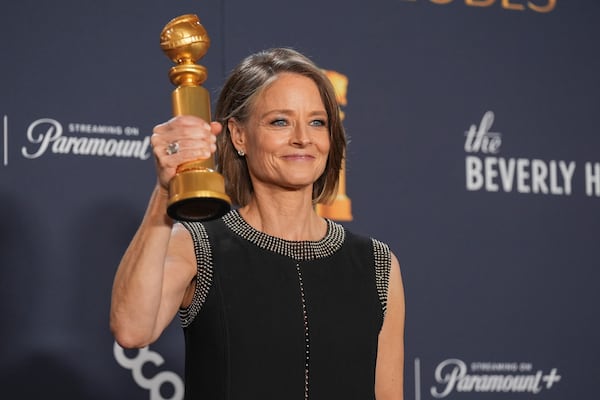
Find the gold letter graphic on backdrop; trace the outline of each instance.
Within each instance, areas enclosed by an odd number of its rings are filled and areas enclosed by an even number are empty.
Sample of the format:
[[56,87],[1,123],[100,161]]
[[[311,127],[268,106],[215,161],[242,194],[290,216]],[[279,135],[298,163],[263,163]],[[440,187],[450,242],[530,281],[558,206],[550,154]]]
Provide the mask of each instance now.
[[[173,115],[193,115],[203,118],[207,123],[211,120],[209,92],[200,85],[207,79],[207,69],[195,63],[205,55],[210,45],[210,38],[196,15],[188,14],[173,19],[164,28],[160,37],[160,44],[163,51],[176,65],[169,70],[170,81],[178,87],[172,93]],[[205,160],[197,160],[184,163],[178,166],[176,174],[169,183],[169,198],[167,214],[174,219],[188,221],[200,221],[218,218],[229,211],[231,201],[225,192],[223,176],[214,170],[214,161],[212,157]]]
[[[351,205],[351,201],[346,194],[345,156],[339,173],[339,185],[336,197],[331,204],[317,204],[316,211],[320,216],[334,220],[343,221],[352,221]],[[348,80],[346,76],[335,71],[327,70],[323,70],[333,85],[337,100],[340,105],[347,105],[347,100],[346,96]],[[343,122],[344,117],[344,113],[340,108],[340,117]]]
[[510,0],[502,0],[502,7],[506,9],[517,10],[521,11],[524,10],[525,10],[525,6],[522,4],[515,4],[510,2]]
[[492,5],[495,1],[496,0],[466,0],[465,3],[466,4],[470,6],[474,6],[485,7]]
[[547,0],[547,4],[544,6],[539,6],[530,1],[528,2],[528,6],[533,10],[538,12],[543,13],[551,12],[555,8],[556,4],[556,0]]

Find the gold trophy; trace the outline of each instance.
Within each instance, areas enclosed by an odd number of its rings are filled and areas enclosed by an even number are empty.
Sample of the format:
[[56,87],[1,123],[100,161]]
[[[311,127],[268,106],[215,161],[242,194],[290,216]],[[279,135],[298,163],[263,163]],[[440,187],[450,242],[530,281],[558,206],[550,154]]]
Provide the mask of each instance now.
[[[343,221],[350,221],[353,219],[351,211],[351,200],[346,194],[345,157],[339,173],[339,184],[337,193],[335,198],[331,204],[317,204],[316,211],[320,216],[334,220]],[[346,76],[335,71],[329,70],[323,70],[333,85],[337,100],[340,105],[347,105],[347,100],[346,96],[348,80]],[[340,118],[343,122],[344,117],[344,113],[340,108]]]
[[[197,65],[196,61],[205,55],[210,45],[210,40],[205,29],[196,15],[188,14],[173,19],[163,28],[160,38],[160,46],[167,56],[176,64],[169,70],[169,78],[176,87],[172,94],[173,115],[194,115],[202,118],[207,122],[211,121],[210,100],[208,91],[200,85],[207,79],[207,69],[203,66]],[[184,221],[201,221],[219,218],[230,210],[231,200],[225,192],[223,176],[214,170],[214,158],[189,161],[178,166],[176,174],[169,183],[169,196],[167,212],[171,218]]]

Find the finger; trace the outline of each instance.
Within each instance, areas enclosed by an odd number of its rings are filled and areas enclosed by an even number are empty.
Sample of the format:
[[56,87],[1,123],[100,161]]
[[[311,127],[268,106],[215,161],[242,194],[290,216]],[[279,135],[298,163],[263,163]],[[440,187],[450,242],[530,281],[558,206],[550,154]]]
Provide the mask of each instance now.
[[210,123],[211,134],[212,133],[213,135],[217,135],[221,133],[223,129],[222,125],[219,122],[215,121],[214,121]]
[[173,127],[200,127],[206,130],[210,130],[210,125],[203,119],[197,116],[191,115],[180,115],[172,118],[168,121],[168,124]]
[[189,116],[177,116],[164,123],[157,125],[151,138],[151,143],[160,166],[170,168],[175,162],[176,164],[199,159],[209,159],[216,150],[216,134],[220,132],[222,128],[218,122],[208,124],[199,117]]

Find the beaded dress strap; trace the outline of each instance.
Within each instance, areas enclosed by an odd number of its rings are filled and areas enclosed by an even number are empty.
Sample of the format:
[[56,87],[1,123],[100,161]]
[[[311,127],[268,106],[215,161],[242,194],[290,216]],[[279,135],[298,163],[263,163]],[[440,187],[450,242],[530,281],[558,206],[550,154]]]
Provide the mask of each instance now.
[[194,292],[191,304],[187,307],[179,309],[179,315],[181,326],[185,328],[189,326],[199,312],[207,298],[213,279],[213,267],[212,252],[207,232],[204,225],[197,223],[181,222],[184,227],[186,227],[192,236],[197,263],[197,272]]
[[387,306],[389,282],[389,278],[391,267],[391,252],[388,245],[375,239],[372,239],[375,268],[376,280],[376,285],[380,302],[382,307],[383,316],[385,317]]

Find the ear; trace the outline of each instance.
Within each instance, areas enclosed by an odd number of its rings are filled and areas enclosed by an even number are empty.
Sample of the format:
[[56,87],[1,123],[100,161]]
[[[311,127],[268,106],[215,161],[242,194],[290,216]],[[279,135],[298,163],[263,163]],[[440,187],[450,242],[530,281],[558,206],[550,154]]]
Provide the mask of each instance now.
[[230,118],[227,122],[229,133],[230,131],[230,137],[233,145],[236,150],[245,152],[245,133],[242,125],[234,118]]

